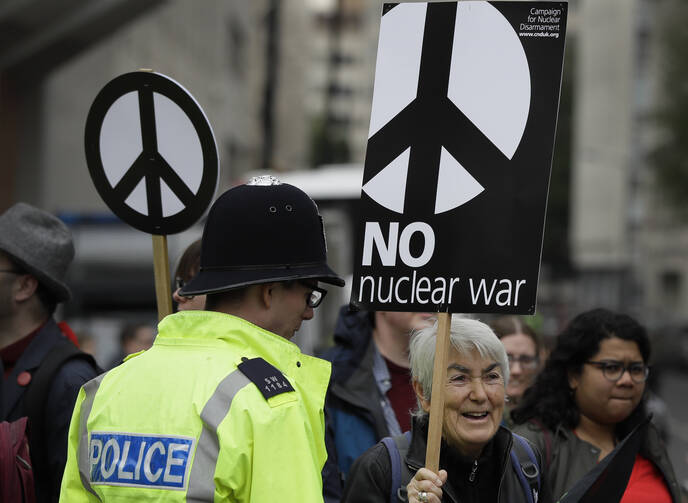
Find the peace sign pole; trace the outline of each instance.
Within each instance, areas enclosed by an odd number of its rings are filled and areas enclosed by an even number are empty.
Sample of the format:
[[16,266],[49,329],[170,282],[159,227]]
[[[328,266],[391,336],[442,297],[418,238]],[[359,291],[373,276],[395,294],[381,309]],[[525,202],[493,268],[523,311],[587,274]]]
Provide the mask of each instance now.
[[152,235],[155,287],[159,321],[168,315],[172,313],[172,300],[170,282],[169,262],[168,255],[167,240],[165,235]]
[[142,70],[118,76],[103,87],[92,104],[86,121],[85,138],[85,149],[88,168],[95,187],[109,208],[123,221],[137,229],[152,235],[155,287],[159,320],[172,313],[169,263],[166,236],[184,231],[198,221],[208,207],[215,193],[218,181],[219,161],[215,139],[208,120],[200,106],[188,91],[173,79],[149,70]]
[[426,467],[435,473],[438,473],[444,411],[446,376],[450,337],[451,313],[438,313],[438,325],[433,373],[430,413],[426,452]]

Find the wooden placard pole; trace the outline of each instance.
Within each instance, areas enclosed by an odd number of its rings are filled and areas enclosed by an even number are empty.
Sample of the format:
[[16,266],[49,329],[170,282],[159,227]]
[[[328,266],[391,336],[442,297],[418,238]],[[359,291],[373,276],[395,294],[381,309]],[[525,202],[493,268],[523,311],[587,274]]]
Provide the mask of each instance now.
[[166,316],[172,313],[172,296],[170,284],[169,263],[166,235],[152,235],[154,266],[155,287],[158,313],[158,321],[162,320]]
[[436,342],[429,420],[425,467],[438,474],[444,409],[448,354],[449,352],[451,317],[451,313],[438,313],[438,328]]

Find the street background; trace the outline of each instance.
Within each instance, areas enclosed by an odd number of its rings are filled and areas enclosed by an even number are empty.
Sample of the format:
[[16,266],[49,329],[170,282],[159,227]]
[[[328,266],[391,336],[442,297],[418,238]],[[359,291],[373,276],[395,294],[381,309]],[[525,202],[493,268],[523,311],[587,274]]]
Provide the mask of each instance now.
[[[123,321],[156,321],[151,237],[122,224],[105,206],[89,179],[84,154],[84,129],[88,109],[102,86],[120,74],[145,68],[169,75],[187,88],[204,109],[213,128],[220,157],[220,192],[254,174],[271,171],[315,196],[325,217],[331,265],[342,275],[351,275],[354,229],[369,122],[381,4],[380,0],[105,0],[0,0],[0,212],[22,200],[59,214],[74,232],[77,257],[68,277],[75,298],[59,312],[84,340],[90,340],[99,362],[108,362],[118,351],[117,335]],[[531,321],[550,342],[572,315],[598,305],[630,313],[649,328],[654,341],[653,371],[660,375],[655,389],[666,402],[671,434],[669,448],[680,481],[688,481],[688,403],[685,396],[688,353],[688,61],[683,54],[688,44],[688,4],[683,0],[570,0],[562,92],[547,212],[536,316]],[[346,290],[329,293],[317,316],[296,338],[305,352],[314,353],[330,345],[336,310],[350,298]],[[168,240],[171,267],[188,244],[202,234],[202,222]]]

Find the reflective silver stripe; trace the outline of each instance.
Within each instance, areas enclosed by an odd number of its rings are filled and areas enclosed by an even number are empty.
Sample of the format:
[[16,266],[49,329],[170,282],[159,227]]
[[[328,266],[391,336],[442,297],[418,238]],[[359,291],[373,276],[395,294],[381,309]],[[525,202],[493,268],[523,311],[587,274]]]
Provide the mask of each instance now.
[[81,405],[79,425],[79,442],[77,454],[77,459],[81,480],[84,488],[101,501],[100,497],[94,491],[90,483],[90,468],[89,435],[87,427],[87,423],[97,391],[106,373],[104,373],[99,376],[86,383],[83,387],[85,394],[85,398]]
[[187,494],[187,502],[214,502],[214,476],[219,453],[219,442],[217,434],[217,428],[229,412],[233,398],[242,388],[251,382],[242,372],[237,369],[222,380],[204,407],[201,413],[201,418],[203,422],[203,428],[199,438],[191,472]]

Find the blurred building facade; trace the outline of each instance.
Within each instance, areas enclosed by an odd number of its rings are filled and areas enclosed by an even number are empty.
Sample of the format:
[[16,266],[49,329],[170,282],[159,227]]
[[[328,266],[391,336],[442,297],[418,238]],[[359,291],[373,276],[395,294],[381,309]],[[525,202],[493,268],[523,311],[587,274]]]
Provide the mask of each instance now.
[[348,148],[348,155],[336,160],[340,162],[363,162],[367,143],[381,8],[382,2],[366,0],[310,0],[309,5],[313,32],[311,40],[311,63],[309,71],[308,94],[309,98],[307,102],[312,128],[322,128],[321,133],[344,141]]
[[[154,297],[149,239],[112,219],[87,174],[83,144],[84,127],[89,107],[99,90],[116,75],[148,67],[181,82],[203,107],[213,127],[221,160],[220,191],[248,173],[268,168],[280,171],[311,166],[313,126],[323,123],[348,144],[347,160],[362,163],[365,158],[382,0],[203,0],[118,0],[83,2],[76,0],[27,0],[1,4],[0,15],[0,144],[5,154],[0,185],[0,211],[21,199],[68,217],[77,238],[77,266],[72,274],[83,304],[129,299],[132,307]],[[548,332],[581,310],[599,305],[629,311],[652,326],[680,320],[688,310],[688,265],[682,254],[688,243],[688,232],[667,209],[655,185],[648,159],[657,133],[651,116],[661,93],[658,80],[660,15],[665,0],[570,0],[567,42],[575,54],[573,67],[563,69],[574,75],[570,207],[570,245],[573,273],[563,280],[544,266],[537,309],[552,320]],[[201,233],[199,224],[186,233],[169,238],[171,260]],[[107,293],[92,278],[109,277]],[[82,215],[90,215],[88,224],[83,224]]]
[[[662,21],[674,16],[672,8],[680,2],[669,0],[645,1],[639,6],[638,15],[642,28],[638,36],[645,44],[638,53],[638,65],[646,70],[646,78],[638,81],[636,89],[639,99],[639,126],[640,132],[636,148],[642,163],[639,168],[634,181],[644,195],[642,202],[641,221],[636,223],[640,253],[635,262],[638,280],[643,288],[644,308],[651,322],[657,326],[681,324],[685,326],[688,319],[688,261],[685,254],[688,249],[688,222],[672,209],[662,188],[655,179],[652,165],[648,158],[657,146],[658,141],[657,114],[658,106],[663,103],[665,86],[660,77],[663,73],[664,58],[661,50],[660,37],[667,31]],[[675,82],[670,85],[687,86],[686,82]],[[649,26],[642,26],[643,18],[649,22]],[[686,21],[684,17],[682,26],[684,30]]]
[[656,143],[657,131],[655,116],[657,105],[661,97],[660,67],[662,59],[660,44],[662,14],[668,3],[661,0],[578,0],[577,16],[575,84],[574,140],[571,197],[571,251],[577,274],[573,299],[578,310],[600,305],[632,312],[652,327],[687,319],[688,295],[685,283],[688,276],[688,266],[684,252],[688,237],[685,227],[670,210],[654,181],[649,156]]
[[[68,279],[75,296],[65,307],[65,316],[76,321],[75,330],[96,335],[101,343],[101,361],[107,361],[120,320],[139,316],[146,321],[156,311],[150,237],[123,224],[107,209],[88,175],[84,152],[84,129],[89,108],[101,87],[120,74],[148,68],[181,82],[203,108],[214,131],[220,160],[219,192],[227,188],[247,172],[261,168],[286,169],[305,166],[307,146],[307,124],[305,108],[307,53],[310,25],[307,11],[300,0],[205,0],[199,3],[186,0],[99,0],[88,2],[73,0],[25,0],[21,2],[0,2],[0,144],[4,153],[0,187],[0,212],[17,201],[25,201],[56,213],[68,222],[74,234],[77,254]],[[185,232],[168,238],[171,267],[188,243],[200,236],[202,222]]]
[[[47,55],[47,64],[26,48],[20,56],[9,43],[0,52],[3,87],[3,131],[14,131],[13,158],[5,162],[2,175],[8,183],[0,201],[3,209],[16,200],[29,201],[54,211],[85,212],[104,211],[105,207],[86,174],[83,143],[84,127],[89,108],[99,90],[109,81],[120,74],[144,68],[168,75],[186,87],[204,109],[214,130],[221,162],[220,189],[245,172],[260,168],[286,169],[305,166],[307,131],[304,109],[309,25],[306,11],[299,0],[257,0],[252,2],[208,0],[200,4],[184,0],[147,1],[148,9],[134,9],[131,1],[92,2],[87,5],[120,5],[120,16],[130,11],[128,17],[109,31],[88,38],[83,34],[99,16],[81,2],[33,0],[24,2],[8,2],[0,14],[5,33],[22,26],[28,46],[37,45],[52,28],[54,18],[39,16],[38,11],[68,10],[71,15],[64,17],[61,37],[52,43],[67,43],[84,38],[83,42],[67,54]],[[83,20],[79,25],[72,21],[76,16]],[[114,16],[108,10],[100,16]],[[5,114],[13,106],[14,114]],[[35,66],[46,64],[45,70]]]

